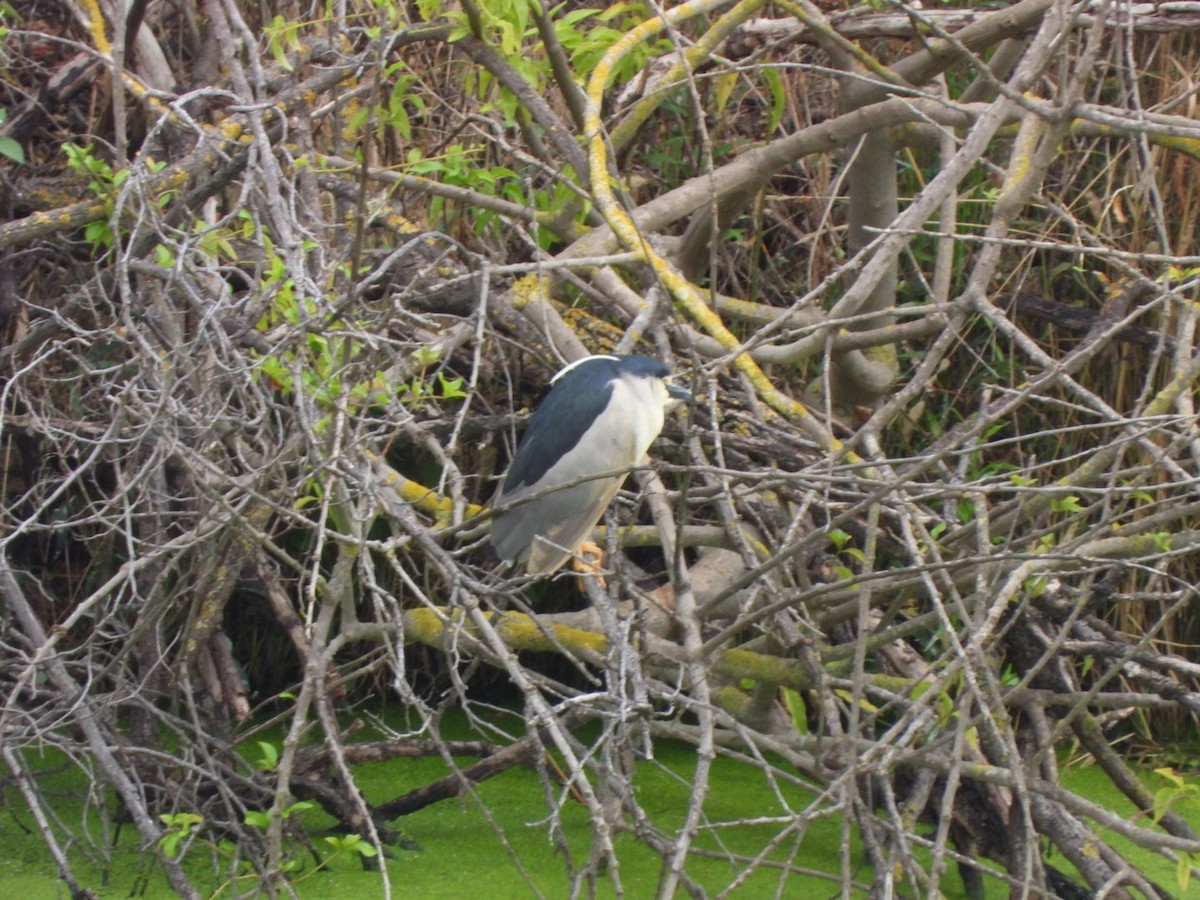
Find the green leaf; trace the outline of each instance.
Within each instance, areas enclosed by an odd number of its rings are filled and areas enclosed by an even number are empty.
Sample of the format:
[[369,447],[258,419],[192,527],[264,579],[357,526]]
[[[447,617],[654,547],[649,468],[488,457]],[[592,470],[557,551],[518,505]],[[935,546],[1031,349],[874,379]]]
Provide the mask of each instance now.
[[461,388],[464,382],[462,378],[447,379],[443,373],[439,372],[438,377],[440,396],[444,399],[459,399],[467,397],[467,393]]
[[285,808],[282,812],[282,817],[286,819],[295,813],[313,809],[316,805],[311,801],[298,801]]
[[416,6],[418,13],[423,21],[430,22],[443,16],[444,10],[443,0],[417,0]]
[[781,689],[784,703],[794,727],[799,734],[807,734],[808,730],[806,705],[802,696],[796,691],[786,687]]
[[1182,787],[1186,784],[1184,780],[1174,768],[1168,767],[1162,767],[1154,769],[1154,773],[1173,783],[1177,787]]
[[336,836],[327,836],[325,840],[333,849],[335,853],[350,852],[357,854],[362,857],[373,857],[377,855],[376,849],[358,834],[349,834],[340,837]]
[[779,127],[787,107],[786,98],[786,92],[778,69],[767,67],[760,71],[771,98],[770,108],[765,135],[772,135]]
[[413,352],[413,358],[417,365],[423,368],[429,367],[437,363],[441,358],[442,354],[442,350],[434,346],[426,345],[419,348]]
[[203,816],[188,812],[168,814],[160,814],[159,818],[170,830],[160,837],[157,845],[166,857],[175,858],[181,850],[181,844],[204,821]]
[[16,140],[10,137],[0,137],[0,155],[4,156],[17,163],[24,164],[26,160],[23,148]]
[[1079,502],[1079,498],[1075,495],[1068,495],[1068,496],[1056,499],[1052,501],[1051,506],[1052,510],[1059,512],[1082,512],[1082,507]]
[[556,20],[555,26],[561,37],[562,33],[570,29],[578,23],[597,14],[600,11],[596,9],[577,9],[566,13],[560,18]]
[[272,771],[277,767],[279,760],[279,749],[273,744],[266,741],[257,741],[256,743],[260,751],[260,756],[258,762],[259,768],[268,771]]
[[734,72],[717,75],[715,84],[714,101],[715,112],[719,115],[724,112],[740,77],[740,73]]
[[256,827],[265,830],[270,828],[271,818],[268,813],[256,810],[249,810],[245,813],[244,820],[245,824],[252,827]]
[[173,859],[177,855],[181,841],[183,836],[177,832],[170,832],[159,839],[158,846],[165,856]]
[[956,513],[960,523],[966,523],[972,521],[976,518],[975,506],[973,502],[964,498],[958,501],[956,505]]
[[840,529],[835,529],[828,532],[828,537],[839,551],[852,537],[846,532]]
[[276,15],[268,26],[264,29],[269,38],[270,49],[273,57],[278,65],[287,72],[293,71],[293,66],[286,56],[285,35],[288,28],[288,21],[281,15]]

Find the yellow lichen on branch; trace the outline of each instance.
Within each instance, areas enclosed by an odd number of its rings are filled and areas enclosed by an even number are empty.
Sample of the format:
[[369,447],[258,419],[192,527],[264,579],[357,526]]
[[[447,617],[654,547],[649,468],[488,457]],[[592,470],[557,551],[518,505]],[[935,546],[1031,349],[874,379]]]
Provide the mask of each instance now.
[[637,254],[651,267],[656,277],[667,289],[683,311],[726,350],[735,355],[733,362],[771,409],[799,425],[830,452],[837,452],[842,446],[803,404],[779,391],[749,354],[740,350],[741,342],[724,324],[717,312],[709,306],[701,292],[649,245],[613,194],[608,169],[608,154],[600,114],[605,89],[613,75],[616,63],[641,42],[692,17],[712,10],[728,0],[692,0],[646,22],[632,30],[611,47],[595,68],[586,90],[587,102],[584,129],[589,155],[589,172],[597,207],[614,233],[627,250]]
[[721,42],[765,5],[766,0],[744,0],[724,14],[693,44],[682,51],[683,59],[674,63],[650,91],[627,112],[619,126],[614,128],[610,137],[612,145],[617,148],[622,148],[632,139],[638,130],[661,104],[667,95],[667,90],[685,80],[687,72],[706,61]]
[[[439,524],[447,524],[453,521],[454,507],[453,499],[439,493],[434,489],[406,477],[385,463],[382,458],[368,451],[365,456],[371,462],[379,485],[392,491],[403,501],[421,511],[433,516]],[[487,512],[487,507],[475,504],[467,504],[464,513],[469,518],[480,516]]]
[[96,50],[107,58],[111,58],[111,46],[106,35],[104,18],[98,0],[82,0],[82,4],[87,14],[93,43]]
[[[515,650],[547,652],[565,652],[594,660],[604,657],[609,643],[604,635],[567,626],[538,622],[534,617],[519,613],[483,612],[483,617],[490,623],[507,646]],[[406,640],[415,641],[430,646],[438,647],[463,636],[475,641],[483,640],[479,629],[469,621],[462,610],[451,610],[423,608],[406,611],[403,618],[403,627]]]
[[[609,649],[609,641],[605,635],[517,612],[480,612],[507,647],[515,651],[555,652],[568,654],[595,664],[602,663]],[[809,689],[813,684],[798,661],[745,650],[729,649],[713,654],[709,668],[713,673],[737,681],[748,679],[765,684],[773,683],[799,690]],[[460,609],[420,608],[406,611],[403,616],[402,629],[405,640],[441,648],[449,642],[466,641],[475,651],[483,648],[485,640],[480,628]],[[646,659],[652,663],[674,667],[684,663],[684,649],[678,645],[664,639],[648,637],[643,648]]]

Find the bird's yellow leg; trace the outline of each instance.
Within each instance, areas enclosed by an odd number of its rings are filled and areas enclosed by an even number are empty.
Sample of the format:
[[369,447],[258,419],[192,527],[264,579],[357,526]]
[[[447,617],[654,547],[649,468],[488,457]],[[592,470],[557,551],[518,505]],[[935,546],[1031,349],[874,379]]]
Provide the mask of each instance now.
[[573,556],[573,569],[582,575],[592,575],[598,579],[599,585],[602,590],[606,588],[606,582],[602,574],[605,556],[602,548],[593,542],[585,540],[576,550]]

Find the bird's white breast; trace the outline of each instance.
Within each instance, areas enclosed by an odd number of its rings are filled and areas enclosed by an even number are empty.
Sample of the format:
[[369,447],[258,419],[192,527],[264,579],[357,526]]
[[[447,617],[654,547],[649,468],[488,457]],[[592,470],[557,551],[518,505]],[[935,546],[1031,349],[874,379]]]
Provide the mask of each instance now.
[[[664,409],[669,398],[663,381],[658,378],[638,378],[618,378],[613,385],[613,397],[608,411],[615,411],[627,425],[630,441],[631,465],[642,462],[650,445],[663,429],[665,416]],[[639,415],[629,416],[629,410],[637,410]]]
[[[648,448],[661,431],[664,423],[664,408],[669,399],[664,383],[659,378],[623,377],[612,381],[612,399],[590,427],[585,437],[549,469],[544,479],[539,482],[539,488],[573,481],[581,475],[606,473],[635,467],[645,462]],[[514,499],[526,492],[527,488],[513,494]]]

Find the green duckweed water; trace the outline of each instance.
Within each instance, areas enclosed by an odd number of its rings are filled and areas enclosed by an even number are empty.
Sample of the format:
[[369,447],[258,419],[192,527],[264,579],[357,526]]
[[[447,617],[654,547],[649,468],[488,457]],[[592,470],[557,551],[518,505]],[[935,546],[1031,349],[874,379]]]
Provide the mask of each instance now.
[[[556,898],[569,894],[567,866],[549,838],[543,788],[535,773],[517,767],[477,786],[474,795],[443,801],[394,822],[411,848],[393,847],[385,865],[393,897],[448,898],[481,897],[491,900],[540,896]],[[695,846],[727,856],[755,857],[785,826],[777,820],[750,825],[745,821],[785,816],[776,789],[793,809],[802,809],[810,799],[796,786],[770,786],[757,770],[728,759],[717,758],[706,806],[707,822]],[[8,787],[0,821],[0,881],[3,896],[23,900],[57,900],[68,895],[18,793]],[[77,847],[70,850],[75,873],[85,887],[106,900],[136,896],[154,900],[175,896],[161,873],[139,851],[139,838],[132,825],[123,827],[108,876]],[[660,741],[655,748],[655,760],[640,763],[635,782],[640,803],[656,826],[668,830],[678,827],[688,803],[688,775],[695,762],[689,747]],[[383,895],[381,873],[363,870],[356,857],[345,853],[315,872],[310,855],[299,853],[303,866],[293,883],[304,900],[359,900]],[[840,817],[811,822],[800,841],[785,838],[767,858],[802,868],[837,872],[843,829]],[[440,759],[399,760],[358,766],[359,783],[370,800],[380,802],[441,777],[447,771]],[[784,881],[779,870],[762,866],[730,895],[748,898],[771,896],[814,898],[838,896],[839,888],[833,881],[789,873]],[[654,897],[662,861],[630,835],[617,836],[620,881],[627,898]],[[205,847],[193,847],[186,857],[188,875],[206,896],[253,897],[258,883],[250,877],[234,886],[214,867]],[[1094,801],[1132,816],[1133,811],[1096,769],[1071,769],[1064,778],[1069,787]],[[562,804],[562,824],[577,868],[586,859],[591,833],[586,808],[568,798]],[[725,858],[689,860],[688,873],[713,894],[733,884],[744,867]],[[80,822],[82,777],[72,769],[50,774],[64,822]],[[1106,834],[1169,890],[1176,887],[1173,865]],[[322,850],[333,821],[318,809],[302,814]],[[868,884],[871,876],[855,840],[849,850],[856,880]],[[940,884],[947,898],[962,897],[962,886],[952,864]],[[616,896],[611,879],[602,878],[596,886],[597,897]],[[988,897],[1006,897],[1002,884],[989,880]],[[92,835],[102,834],[103,824],[92,820]],[[1063,871],[1072,870],[1066,860],[1051,859]]]

